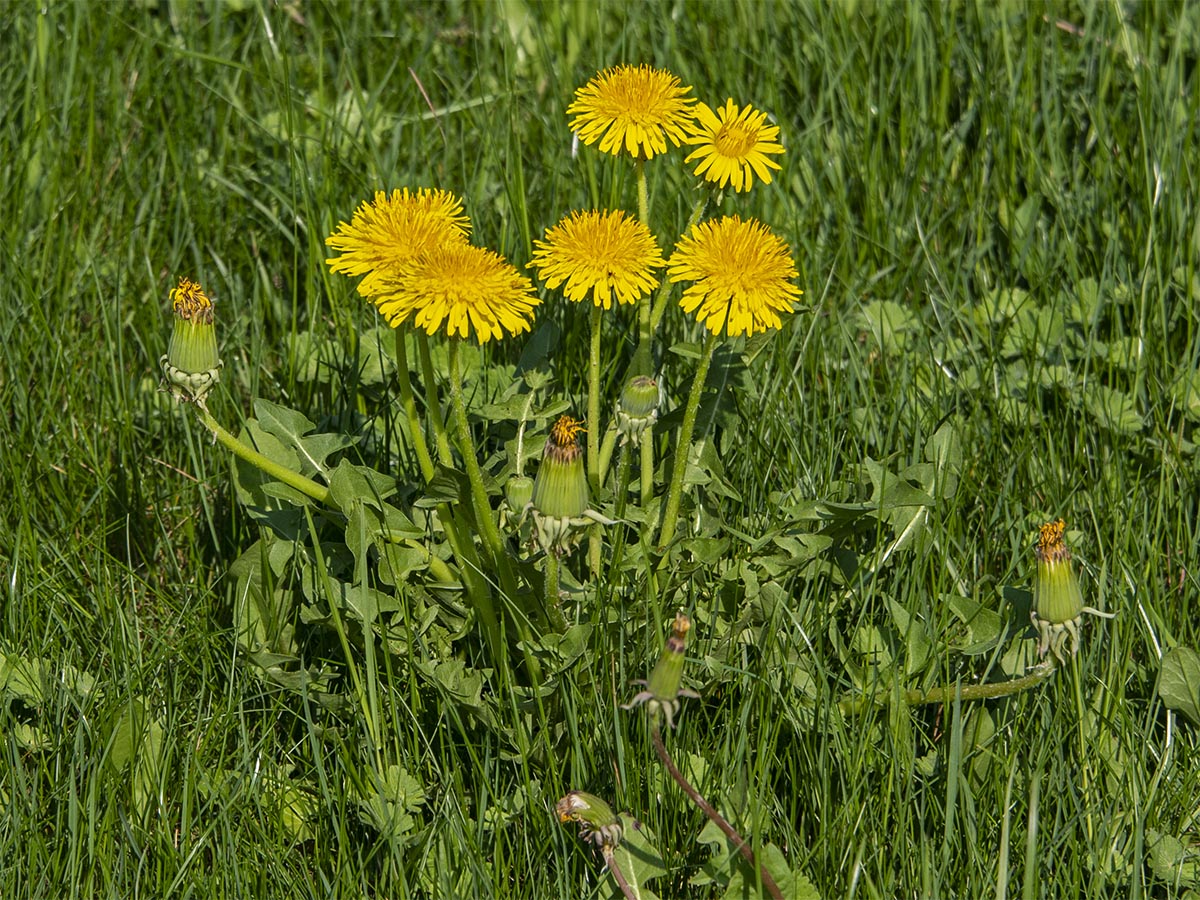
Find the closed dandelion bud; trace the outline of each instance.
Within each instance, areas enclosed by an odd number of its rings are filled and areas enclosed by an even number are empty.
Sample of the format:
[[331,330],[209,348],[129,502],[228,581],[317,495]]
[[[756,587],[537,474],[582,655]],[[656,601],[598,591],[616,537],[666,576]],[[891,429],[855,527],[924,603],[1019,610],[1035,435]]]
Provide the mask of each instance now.
[[590,841],[602,849],[614,849],[619,845],[622,835],[622,827],[618,818],[608,804],[599,797],[583,791],[572,791],[557,801],[555,809],[560,822],[573,821],[580,825],[580,835],[583,840]]
[[178,400],[202,404],[207,394],[218,381],[222,362],[219,358],[214,323],[214,305],[199,284],[186,278],[181,278],[179,284],[171,293],[174,323],[167,354],[160,360],[169,389]]
[[661,396],[658,383],[651,376],[639,375],[632,378],[626,385],[620,397],[617,408],[617,428],[622,437],[622,443],[631,443],[637,447],[643,433],[657,422]]
[[691,627],[690,619],[680,612],[675,618],[671,635],[668,639],[648,681],[643,682],[648,689],[641,692],[624,708],[628,709],[645,703],[653,716],[661,712],[665,716],[668,727],[673,727],[673,718],[680,708],[680,697],[696,697],[695,692],[681,688],[687,635]]
[[1037,569],[1034,590],[1034,608],[1030,616],[1039,633],[1038,655],[1044,656],[1049,650],[1061,664],[1066,662],[1065,654],[1073,656],[1078,652],[1080,639],[1079,628],[1084,612],[1108,618],[1112,616],[1085,606],[1080,585],[1072,564],[1070,551],[1064,542],[1065,522],[1061,519],[1041,525],[1036,549]]
[[533,488],[532,501],[536,509],[545,516],[557,518],[580,517],[588,507],[588,489],[582,449],[576,435],[584,429],[581,421],[563,416],[553,424]]
[[534,487],[534,480],[527,476],[513,476],[505,483],[505,497],[510,510],[516,513],[523,511],[532,499]]

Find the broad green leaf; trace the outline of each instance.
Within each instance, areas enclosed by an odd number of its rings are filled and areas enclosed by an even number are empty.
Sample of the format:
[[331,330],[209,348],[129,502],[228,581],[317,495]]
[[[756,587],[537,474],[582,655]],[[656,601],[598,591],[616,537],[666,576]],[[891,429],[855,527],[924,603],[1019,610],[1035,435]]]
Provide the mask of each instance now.
[[933,640],[927,624],[918,616],[910,615],[908,611],[895,600],[889,599],[888,604],[897,632],[904,637],[906,648],[905,673],[910,676],[924,669],[932,651]]
[[[652,834],[635,819],[627,814],[617,814],[623,828],[622,840],[614,852],[614,860],[634,892],[634,896],[646,900],[657,900],[657,896],[647,885],[648,881],[667,875],[667,869],[661,856],[651,842]],[[610,873],[609,880],[612,890],[610,896],[616,900],[623,897],[620,887]]]
[[346,459],[342,459],[332,473],[329,479],[330,500],[346,515],[350,515],[355,505],[360,504],[380,509],[384,508],[383,500],[397,491],[396,479],[369,467],[356,465]]
[[1200,369],[1183,371],[1173,386],[1172,395],[1177,406],[1183,411],[1185,415],[1194,420],[1200,420]]
[[1170,709],[1180,711],[1195,724],[1200,724],[1200,654],[1190,648],[1176,648],[1169,651],[1163,658],[1158,681],[1157,691],[1164,704]]
[[964,623],[968,630],[968,637],[964,640],[953,641],[952,645],[965,655],[976,655],[990,651],[1000,639],[1002,628],[1000,617],[998,613],[969,598],[943,594],[940,599],[947,603],[954,614]]
[[920,320],[912,311],[893,300],[875,300],[867,303],[859,312],[859,319],[865,329],[869,330],[882,350],[889,353],[902,350],[907,346],[910,335],[920,330]]
[[1122,392],[1097,383],[1091,383],[1082,398],[1083,407],[1103,427],[1122,434],[1135,434],[1143,429],[1144,423],[1142,416],[1138,414],[1135,401],[1132,397]]
[[386,839],[395,842],[414,829],[416,823],[412,813],[418,812],[425,803],[426,796],[422,784],[404,768],[398,765],[389,765],[381,778],[375,778],[361,789],[356,801],[360,818]]
[[1150,866],[1155,876],[1171,885],[1180,886],[1190,885],[1195,886],[1200,885],[1200,848],[1194,844],[1188,846],[1177,837],[1148,828],[1146,832],[1146,843]]

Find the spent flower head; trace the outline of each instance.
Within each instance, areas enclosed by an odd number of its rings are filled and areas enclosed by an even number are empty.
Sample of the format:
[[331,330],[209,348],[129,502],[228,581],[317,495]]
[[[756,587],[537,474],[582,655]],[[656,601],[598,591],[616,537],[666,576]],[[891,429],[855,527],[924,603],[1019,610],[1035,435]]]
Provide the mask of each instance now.
[[420,255],[445,243],[465,243],[471,229],[461,199],[441,189],[421,189],[412,194],[407,187],[389,194],[378,190],[372,201],[364,201],[354,214],[350,223],[340,222],[333,234],[326,238],[326,245],[342,254],[326,261],[332,272],[364,277],[357,287],[359,294],[366,297],[375,297],[385,292]]
[[652,270],[664,267],[665,262],[651,232],[645,224],[619,211],[577,211],[562,219],[558,224],[547,230],[545,240],[535,240],[535,252],[529,266],[537,269],[549,288],[556,289],[565,282],[564,295],[571,301],[580,302],[590,295],[594,304],[609,310],[615,297],[619,304],[632,304],[659,284]]
[[1040,526],[1038,542],[1035,551],[1038,562],[1031,619],[1039,634],[1038,656],[1044,656],[1049,650],[1061,664],[1066,662],[1064,652],[1072,657],[1078,652],[1080,640],[1079,628],[1084,612],[1111,619],[1113,614],[1106,614],[1085,605],[1077,576],[1072,565],[1072,555],[1064,541],[1065,521],[1061,519]]
[[184,277],[170,295],[174,320],[168,351],[160,360],[169,390],[179,401],[203,404],[208,393],[218,382],[223,363],[219,358],[214,324],[215,312],[213,302],[198,283]]
[[619,819],[607,803],[595,795],[581,791],[572,791],[556,801],[555,810],[560,822],[574,821],[580,826],[580,835],[583,840],[593,842],[598,848],[611,850],[616,848],[621,840],[623,830]]
[[680,697],[698,698],[699,694],[681,687],[687,635],[691,627],[691,621],[684,613],[678,613],[673,624],[672,633],[666,642],[662,652],[648,680],[635,682],[646,685],[647,689],[637,694],[630,703],[622,707],[628,709],[645,704],[652,717],[663,714],[669,728],[673,728],[673,719],[681,707]]
[[530,281],[496,253],[464,242],[442,244],[423,253],[406,268],[402,277],[392,279],[383,285],[384,293],[374,298],[375,304],[393,327],[409,321],[432,335],[443,329],[451,336],[466,337],[473,336],[481,345],[492,339],[529,330],[533,310],[540,302]]
[[749,335],[781,326],[781,313],[791,313],[795,299],[803,292],[791,282],[798,274],[787,244],[760,222],[752,219],[744,221],[736,215],[699,223],[679,241],[668,263],[670,281],[693,281],[684,291],[679,303],[686,313],[692,313],[714,334]]
[[553,424],[543,452],[543,458],[534,480],[532,499],[528,508],[533,514],[539,544],[545,552],[562,556],[570,553],[579,542],[584,528],[593,523],[610,524],[615,523],[589,508],[589,496],[583,449],[578,440],[578,434],[585,430],[583,421],[564,415]]
[[772,183],[771,169],[779,170],[780,166],[770,156],[784,153],[784,148],[778,141],[780,127],[766,124],[766,114],[748,105],[740,108],[730,99],[715,112],[702,101],[695,109],[696,122],[686,138],[686,144],[699,145],[684,160],[684,164],[699,161],[694,173],[723,188],[731,183],[736,191],[749,190],[756,175],[764,184]]
[[691,86],[683,86],[674,74],[648,66],[619,65],[602,71],[582,87],[576,90],[574,99],[567,109],[568,116],[574,116],[569,126],[588,146],[599,140],[599,151],[616,155],[624,152],[636,158],[649,159],[666,152],[668,139],[676,146],[680,145],[692,120],[694,100],[686,96],[691,90]]

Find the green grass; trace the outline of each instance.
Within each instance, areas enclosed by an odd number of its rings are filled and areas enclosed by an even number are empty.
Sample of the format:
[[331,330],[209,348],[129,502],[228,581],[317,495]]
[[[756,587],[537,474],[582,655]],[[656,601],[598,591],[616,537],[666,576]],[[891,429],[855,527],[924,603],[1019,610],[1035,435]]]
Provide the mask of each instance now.
[[[774,842],[826,897],[1181,897],[1200,889],[1194,860],[1175,870],[1150,848],[1157,834],[1200,845],[1198,724],[1166,710],[1155,691],[1162,652],[1199,645],[1200,490],[1200,230],[1196,198],[1200,7],[1163,4],[723,4],[526,4],[337,4],[10,4],[0,8],[0,497],[0,654],[0,897],[607,897],[597,858],[553,818],[553,801],[574,787],[599,794],[644,822],[669,867],[660,896],[720,896],[690,883],[711,849],[696,842],[704,822],[660,770],[639,718],[616,709],[654,662],[668,615],[682,607],[696,620],[688,676],[704,700],[689,701],[670,745],[703,790],[760,843]],[[525,265],[534,239],[569,209],[634,202],[628,169],[586,147],[573,159],[565,112],[573,91],[602,67],[629,60],[669,68],[712,106],[730,96],[774,115],[787,148],[777,180],[725,205],[763,219],[791,244],[806,307],[746,365],[737,352],[717,359],[714,413],[701,421],[730,489],[689,507],[701,534],[658,585],[659,619],[627,580],[567,611],[592,629],[582,653],[555,673],[542,707],[487,685],[479,708],[421,670],[451,656],[484,668],[478,640],[411,634],[403,651],[352,649],[360,696],[338,642],[305,636],[306,662],[335,675],[341,706],[276,686],[248,659],[236,637],[233,561],[260,536],[260,524],[238,504],[226,456],[157,386],[169,329],[165,297],[179,275],[195,276],[217,297],[225,371],[215,410],[228,423],[250,415],[255,396],[301,410],[324,427],[372,435],[364,455],[417,483],[415,461],[392,431],[393,387],[359,375],[306,378],[302,347],[310,339],[352,353],[372,340],[377,314],[326,268],[323,238],[377,188],[436,185],[464,196],[477,241]],[[1078,669],[1007,700],[839,714],[836,701],[877,672],[884,690],[986,681],[1028,649],[1033,529],[1060,514],[1069,521],[1090,604],[1118,613],[1113,621],[1088,620]],[[944,425],[961,451],[961,466],[940,469],[912,542],[891,547],[915,507],[850,516],[839,530],[807,516],[813,502],[872,503],[871,463],[897,474],[921,463]],[[538,318],[560,329],[550,373],[579,410],[586,387],[587,317],[550,295]],[[668,252],[695,197],[678,149],[650,170],[653,227]],[[412,820],[389,841],[357,799],[403,767]],[[951,607],[953,596],[977,601],[1005,630],[984,648]],[[686,397],[688,360],[665,355],[672,406]],[[698,337],[676,309],[665,318],[665,347]],[[830,537],[809,560],[786,558],[794,537]],[[488,358],[516,362],[520,339]],[[781,538],[753,547],[735,534]]]

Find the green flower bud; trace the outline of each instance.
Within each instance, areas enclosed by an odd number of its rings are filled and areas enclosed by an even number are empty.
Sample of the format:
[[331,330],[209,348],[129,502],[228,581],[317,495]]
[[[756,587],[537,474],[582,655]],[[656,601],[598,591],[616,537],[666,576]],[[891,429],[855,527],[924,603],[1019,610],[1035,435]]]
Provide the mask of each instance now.
[[214,305],[199,284],[182,277],[179,284],[170,294],[175,315],[173,329],[167,353],[160,360],[169,390],[180,401],[202,404],[211,388],[219,381],[220,370],[223,364],[219,358],[214,323]]
[[534,480],[526,476],[513,476],[505,483],[505,497],[510,510],[518,514],[531,502],[534,488]]
[[1030,616],[1039,633],[1038,656],[1044,656],[1049,650],[1061,664],[1066,662],[1064,651],[1073,657],[1079,650],[1079,627],[1084,612],[1108,618],[1113,616],[1085,606],[1079,582],[1071,562],[1071,552],[1064,542],[1065,522],[1061,519],[1041,525],[1036,549],[1037,569],[1034,590],[1034,606]]
[[642,683],[648,688],[635,696],[631,702],[622,708],[629,709],[645,703],[653,716],[661,713],[665,716],[668,727],[673,728],[673,719],[680,707],[680,697],[698,697],[695,692],[681,688],[687,635],[691,627],[690,619],[680,612],[675,619],[671,636],[669,637],[648,681]]
[[637,447],[644,431],[651,429],[658,419],[658,411],[661,401],[661,394],[658,383],[651,376],[639,375],[630,379],[623,390],[617,406],[617,429],[622,437],[622,443],[631,443]]
[[581,791],[572,791],[557,801],[555,808],[560,822],[573,821],[580,825],[581,839],[593,841],[597,847],[610,850],[615,849],[622,837],[622,827],[618,818],[608,804],[597,796]]

